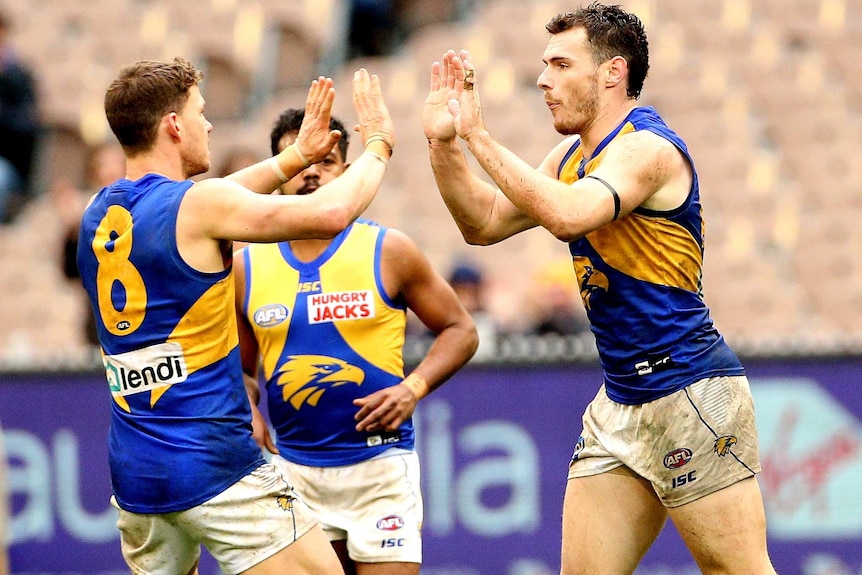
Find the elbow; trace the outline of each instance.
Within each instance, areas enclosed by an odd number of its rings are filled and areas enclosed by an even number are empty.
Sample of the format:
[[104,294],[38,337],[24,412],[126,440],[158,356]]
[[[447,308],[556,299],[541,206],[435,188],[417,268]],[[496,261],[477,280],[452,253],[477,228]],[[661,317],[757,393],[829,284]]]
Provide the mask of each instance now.
[[356,217],[356,214],[345,206],[333,206],[328,208],[321,215],[319,230],[320,235],[322,239],[329,239],[334,237],[350,225]]
[[582,226],[575,223],[559,220],[560,221],[550,222],[544,226],[555,238],[562,242],[567,243],[581,239],[589,231]]

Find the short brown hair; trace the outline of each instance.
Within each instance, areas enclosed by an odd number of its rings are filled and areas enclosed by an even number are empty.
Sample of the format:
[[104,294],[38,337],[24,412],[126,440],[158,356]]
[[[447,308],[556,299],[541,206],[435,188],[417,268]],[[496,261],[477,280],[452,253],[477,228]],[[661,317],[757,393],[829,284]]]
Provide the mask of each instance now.
[[204,75],[185,59],[177,57],[171,62],[141,60],[124,68],[108,88],[105,98],[105,110],[110,127],[128,156],[133,156],[150,150],[154,145],[160,120],[168,113],[181,111],[188,99],[190,88],[198,84]]
[[546,30],[553,35],[578,27],[585,29],[594,63],[598,65],[616,56],[621,56],[626,60],[629,70],[627,94],[630,98],[639,98],[649,69],[649,50],[647,37],[642,22],[635,14],[624,11],[619,5],[604,5],[595,1],[586,8],[581,8],[569,13],[558,14],[546,26]]

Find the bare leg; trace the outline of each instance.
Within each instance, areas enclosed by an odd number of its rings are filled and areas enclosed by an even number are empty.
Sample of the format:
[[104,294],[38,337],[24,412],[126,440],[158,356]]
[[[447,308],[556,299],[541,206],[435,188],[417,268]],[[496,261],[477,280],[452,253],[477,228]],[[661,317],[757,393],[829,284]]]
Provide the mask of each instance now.
[[756,478],[752,477],[685,505],[668,510],[671,518],[702,572],[706,575],[776,575],[768,556],[766,544],[766,524],[762,498]]
[[283,575],[287,573],[294,575],[343,575],[344,572],[337,556],[320,526],[316,526],[293,543],[262,562],[243,572],[244,575]]
[[611,472],[589,477],[570,479],[567,485],[563,513],[562,544],[562,575],[627,575],[633,573],[638,563],[660,532],[667,518],[666,510],[647,481],[634,475],[624,467]]
[[419,575],[420,571],[420,563],[396,562],[387,562],[385,563],[356,563],[357,571],[357,575]]

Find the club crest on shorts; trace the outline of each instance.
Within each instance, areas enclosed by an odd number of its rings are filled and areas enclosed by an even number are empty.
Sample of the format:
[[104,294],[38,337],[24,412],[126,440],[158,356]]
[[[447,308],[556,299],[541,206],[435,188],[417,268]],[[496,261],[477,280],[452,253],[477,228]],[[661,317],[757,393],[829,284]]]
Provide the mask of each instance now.
[[714,452],[721,457],[725,457],[730,451],[733,445],[735,445],[738,441],[736,437],[732,435],[726,435],[716,438],[714,445]]
[[293,504],[295,497],[288,495],[283,495],[278,497],[277,498],[277,505],[285,511],[293,511]]

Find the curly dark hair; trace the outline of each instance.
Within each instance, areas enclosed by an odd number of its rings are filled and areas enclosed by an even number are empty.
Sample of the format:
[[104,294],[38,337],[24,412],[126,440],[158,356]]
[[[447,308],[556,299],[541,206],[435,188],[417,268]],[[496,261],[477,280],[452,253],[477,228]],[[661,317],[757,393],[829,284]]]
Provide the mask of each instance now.
[[[298,133],[304,118],[304,109],[293,108],[283,111],[275,122],[270,133],[271,153],[276,156],[279,152],[278,145],[284,135],[290,133]],[[349,135],[342,122],[335,117],[331,117],[330,122],[330,130],[339,130],[343,134],[337,144],[342,157],[342,161],[346,161],[349,142]]]
[[123,68],[117,78],[110,84],[105,97],[105,107],[107,119],[113,132],[129,157],[150,150],[155,143],[158,127],[163,116],[173,111],[180,112],[188,100],[190,89],[202,80],[203,74],[185,59],[177,57],[170,62],[142,60]]
[[546,26],[546,30],[553,35],[578,27],[585,30],[595,64],[598,65],[616,56],[621,56],[627,61],[629,70],[627,94],[630,98],[639,98],[649,69],[649,47],[644,27],[640,19],[632,13],[626,12],[618,5],[606,5],[594,2],[585,8],[579,8],[573,12],[558,14]]

